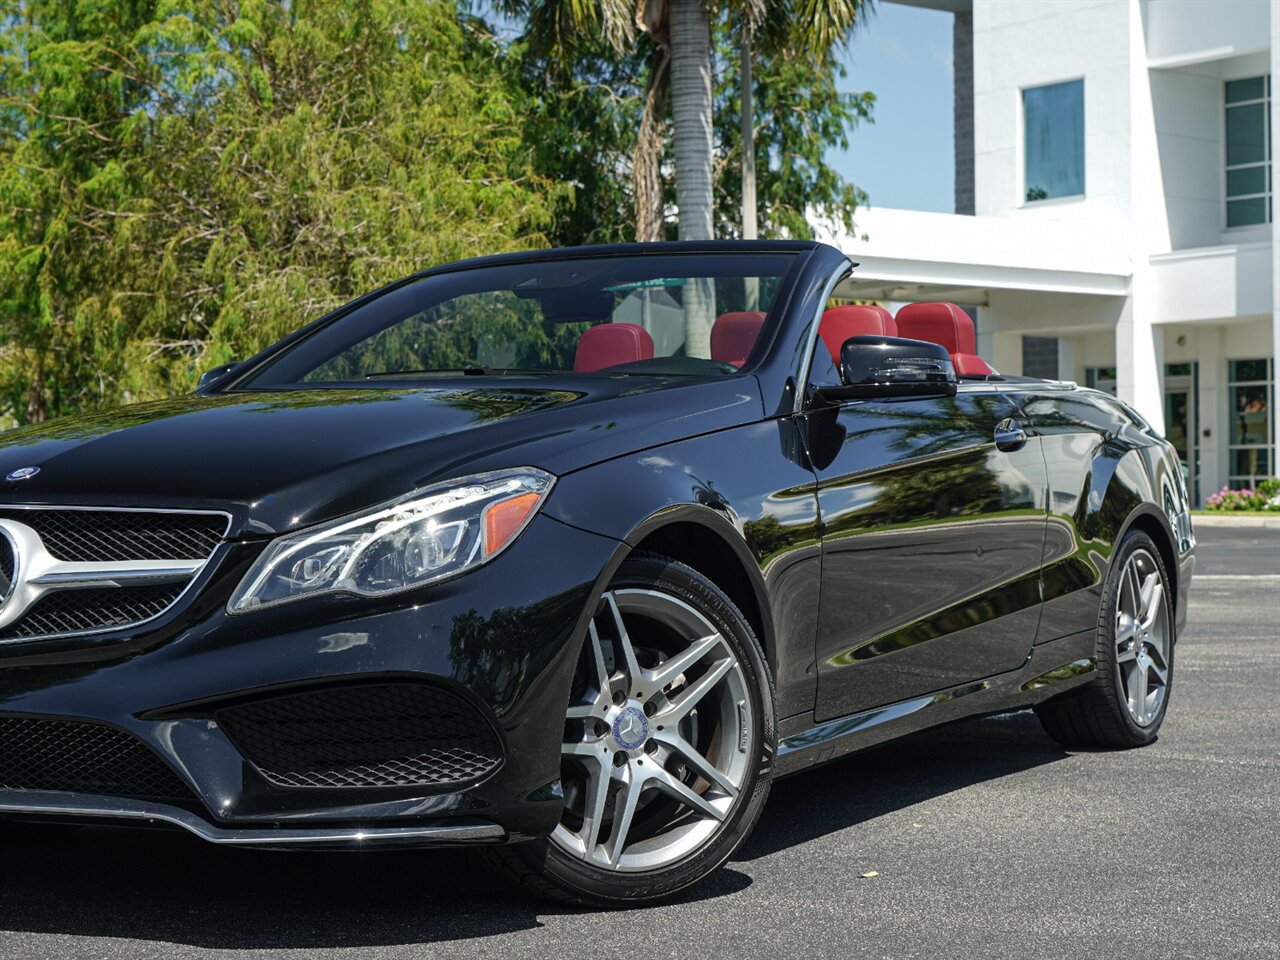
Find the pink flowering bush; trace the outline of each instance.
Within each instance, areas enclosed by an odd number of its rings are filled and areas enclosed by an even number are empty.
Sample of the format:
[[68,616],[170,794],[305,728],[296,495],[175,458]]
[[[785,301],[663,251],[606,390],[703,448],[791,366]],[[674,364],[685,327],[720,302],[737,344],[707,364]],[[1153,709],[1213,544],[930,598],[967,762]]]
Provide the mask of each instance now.
[[1280,511],[1280,478],[1270,478],[1260,483],[1257,489],[1234,489],[1224,486],[1222,490],[1207,497],[1205,503],[1206,509],[1216,511]]

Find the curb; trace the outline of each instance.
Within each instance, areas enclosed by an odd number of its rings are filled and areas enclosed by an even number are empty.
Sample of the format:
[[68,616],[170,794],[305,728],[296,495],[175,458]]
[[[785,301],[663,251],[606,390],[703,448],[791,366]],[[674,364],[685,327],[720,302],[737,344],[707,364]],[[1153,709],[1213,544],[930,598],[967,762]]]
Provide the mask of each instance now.
[[1194,514],[1191,519],[1193,528],[1200,527],[1220,527],[1280,529],[1280,513],[1272,515],[1253,515],[1240,513],[1223,512],[1219,514]]

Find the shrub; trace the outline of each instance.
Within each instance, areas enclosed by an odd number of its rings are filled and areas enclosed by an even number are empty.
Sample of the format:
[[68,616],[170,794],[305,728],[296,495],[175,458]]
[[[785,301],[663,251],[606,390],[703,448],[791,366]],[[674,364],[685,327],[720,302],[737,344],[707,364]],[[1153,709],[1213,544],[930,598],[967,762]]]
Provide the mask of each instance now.
[[1280,478],[1270,478],[1261,482],[1257,489],[1231,489],[1225,486],[1217,493],[1208,496],[1205,503],[1206,509],[1213,511],[1280,511]]

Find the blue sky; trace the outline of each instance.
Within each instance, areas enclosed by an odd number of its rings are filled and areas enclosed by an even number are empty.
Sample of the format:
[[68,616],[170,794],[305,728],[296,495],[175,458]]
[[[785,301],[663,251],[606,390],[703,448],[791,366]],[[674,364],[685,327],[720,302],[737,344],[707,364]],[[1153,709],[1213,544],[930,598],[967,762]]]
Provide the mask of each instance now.
[[954,212],[954,176],[952,94],[952,14],[881,2],[841,58],[849,71],[840,88],[852,91],[870,90],[876,94],[875,123],[859,127],[850,136],[849,150],[830,149],[827,160],[846,178],[868,192],[872,206],[944,212]]

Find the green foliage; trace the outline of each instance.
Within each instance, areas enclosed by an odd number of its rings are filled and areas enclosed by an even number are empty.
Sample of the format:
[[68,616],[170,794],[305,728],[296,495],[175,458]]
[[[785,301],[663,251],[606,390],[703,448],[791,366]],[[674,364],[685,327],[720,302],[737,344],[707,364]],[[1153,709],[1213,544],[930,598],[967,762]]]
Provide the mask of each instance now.
[[601,37],[580,36],[569,60],[563,56],[560,49],[530,35],[511,45],[507,54],[518,66],[521,87],[525,92],[522,132],[533,153],[535,167],[558,182],[571,185],[572,191],[557,195],[550,233],[558,245],[575,245],[634,241],[631,161],[640,118],[649,43],[642,41],[635,52],[619,54]]
[[569,189],[539,174],[521,126],[527,98],[503,50],[450,2],[411,0],[241,0],[115,0],[93,4],[1,0],[0,18],[16,27],[4,34],[0,75],[0,400],[18,422],[191,389],[200,370],[248,354],[362,291],[435,263],[484,252],[543,245]]
[[[716,235],[728,238],[740,235],[741,157],[739,53],[739,16],[758,5],[763,9],[753,75],[760,236],[813,237],[812,214],[853,230],[855,209],[867,201],[866,194],[825,163],[826,150],[833,144],[847,147],[849,133],[861,122],[871,122],[875,97],[870,93],[842,93],[837,87],[845,72],[832,52],[868,3],[849,0],[798,0],[767,4],[731,3],[711,23],[715,57],[714,100]],[[527,31],[512,51],[523,59],[525,79],[535,109],[526,123],[543,171],[575,183],[575,198],[560,209],[555,230],[564,243],[584,243],[634,239],[634,188],[630,173],[655,41],[643,33],[607,34],[602,23],[617,24],[618,4],[567,0],[493,0],[491,4],[521,18]],[[676,238],[674,164],[668,116],[663,116],[665,147],[662,164],[667,238]]]
[[[815,215],[853,232],[855,210],[867,202],[867,193],[842,178],[825,160],[826,151],[833,145],[848,148],[848,134],[860,123],[871,121],[875,98],[872,93],[845,93],[837,88],[846,71],[834,57],[808,58],[766,49],[755,54],[752,69],[759,227],[761,237],[812,238]],[[739,236],[741,225],[741,84],[736,34],[722,26],[717,35],[720,69],[715,90],[715,129],[719,145],[716,173],[717,236]]]
[[[202,370],[252,354],[290,330],[365,291],[438,262],[517,248],[633,239],[635,202],[631,167],[655,41],[632,29],[628,1],[568,4],[569,19],[537,21],[539,3],[506,4],[530,15],[530,39],[504,44],[459,0],[0,0],[0,423],[37,423],[47,418],[190,391]],[[848,222],[862,194],[824,165],[823,150],[869,114],[870,98],[837,94],[832,59],[800,56],[775,43],[757,56],[758,161],[763,235],[808,236],[807,210]],[[738,189],[736,64],[727,12],[713,20],[722,54],[717,82],[719,231],[736,234]],[[516,359],[545,360],[569,351],[573,329],[543,330]],[[475,350],[479,319],[439,328],[459,357]],[[673,214],[673,170],[668,149],[660,184]],[[588,27],[565,37],[574,22]]]

